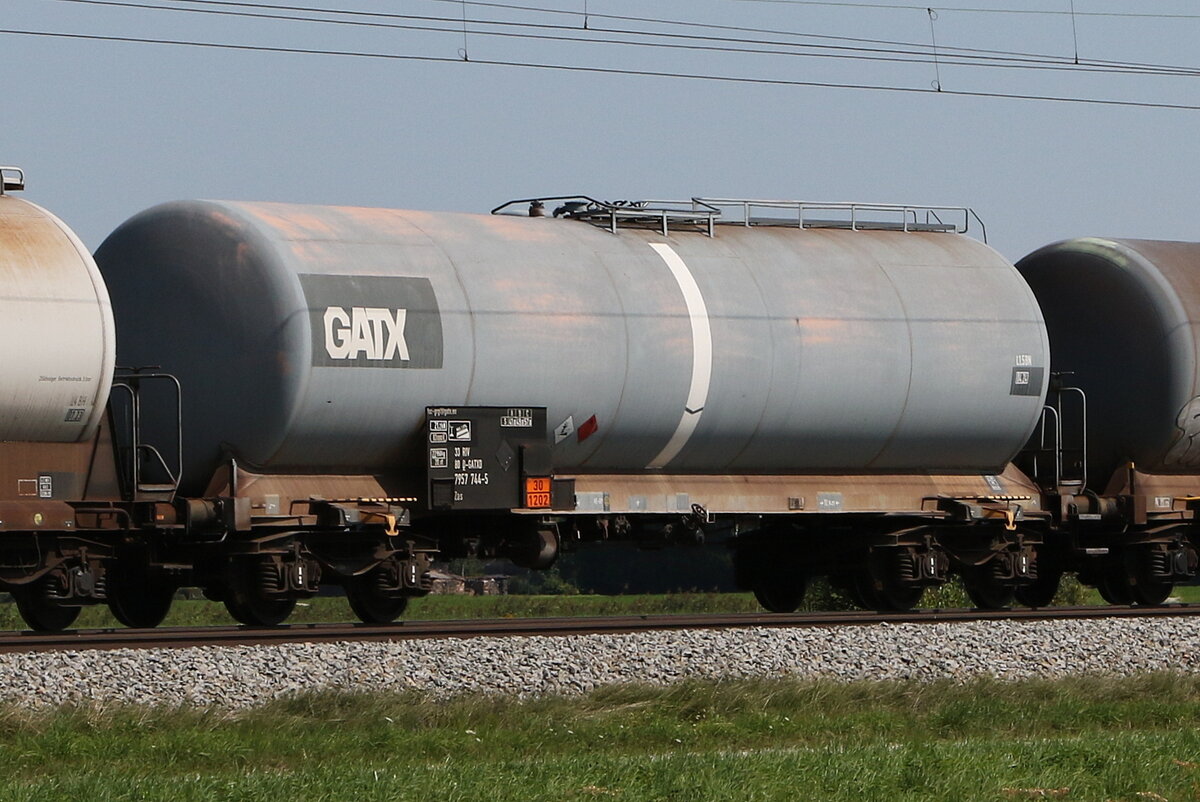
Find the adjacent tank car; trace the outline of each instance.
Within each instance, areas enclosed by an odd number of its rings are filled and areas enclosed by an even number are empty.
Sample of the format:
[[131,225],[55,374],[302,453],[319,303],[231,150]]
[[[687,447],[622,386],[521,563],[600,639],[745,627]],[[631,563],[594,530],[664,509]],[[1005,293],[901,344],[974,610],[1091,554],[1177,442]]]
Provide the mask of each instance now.
[[[733,550],[738,580],[772,611],[796,608],[810,576],[827,575],[869,607],[909,608],[925,588],[958,573],[979,605],[1046,604],[1064,571],[1077,571],[1115,602],[1156,603],[1175,581],[1195,574],[1191,498],[1197,473],[1174,430],[1196,390],[1185,246],[1055,245],[1014,266],[965,232],[976,221],[969,209],[700,199],[684,202],[603,203],[586,197],[524,199],[481,215],[259,203],[179,202],[150,209],[117,228],[90,259],[65,227],[37,209],[46,231],[57,231],[62,279],[39,281],[39,257],[18,247],[31,206],[4,194],[0,199],[0,257],[17,276],[12,317],[57,333],[57,314],[82,332],[94,353],[12,333],[6,341],[44,375],[90,377],[65,407],[48,379],[0,398],[8,483],[0,501],[0,586],[13,591],[34,628],[66,627],[84,604],[107,603],[131,627],[158,624],[178,586],[198,586],[246,624],[279,624],[300,598],[338,584],[363,621],[390,621],[427,589],[434,556],[494,555],[539,568],[579,541],[620,539],[656,544],[725,540]],[[1128,358],[1159,385],[1138,421],[1120,417],[1131,392],[1108,361]],[[1113,312],[1138,325],[1153,318],[1165,333],[1124,342]],[[1121,279],[1156,295],[1108,299],[1102,288]],[[1080,291],[1079,266],[1101,276],[1092,295]],[[1101,300],[1138,309],[1096,311]]]
[[1051,369],[1058,378],[1037,440],[1025,451],[1023,463],[1039,482],[1064,532],[1054,559],[1094,586],[1112,603],[1158,604],[1167,598],[1174,583],[1196,574],[1196,512],[1200,494],[1200,453],[1193,441],[1200,432],[1200,245],[1194,243],[1083,238],[1048,245],[1024,258],[1017,265],[1044,310],[1052,348]]

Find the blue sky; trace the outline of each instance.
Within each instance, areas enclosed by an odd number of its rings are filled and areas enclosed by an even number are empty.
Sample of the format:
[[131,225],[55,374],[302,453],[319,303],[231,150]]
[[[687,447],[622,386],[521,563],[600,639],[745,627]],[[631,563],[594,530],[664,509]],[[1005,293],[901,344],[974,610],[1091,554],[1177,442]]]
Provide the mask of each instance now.
[[[465,3],[431,0],[258,0],[258,6],[307,6],[327,11],[284,14],[340,20],[339,24],[229,16],[227,12],[276,14],[266,7],[162,0],[123,0],[140,8],[60,0],[5,0],[4,30],[415,56],[432,60],[320,55],[0,34],[0,162],[27,170],[27,197],[57,212],[94,249],[118,223],[152,204],[182,198],[265,200],[484,212],[508,198],[579,193],[610,199],[708,196],[875,201],[972,206],[987,224],[990,243],[1012,260],[1057,238],[1088,235],[1200,240],[1198,111],[962,96],[950,92],[1041,95],[1200,106],[1196,6],[1188,2],[1089,0],[1055,2],[964,0],[938,8],[933,25],[924,7],[885,2],[861,6],[751,0],[520,0]],[[999,67],[955,64],[955,47],[1093,60],[1193,68],[1175,76]],[[482,62],[516,62],[639,72],[689,73],[751,80],[734,82],[506,66]],[[898,92],[772,84],[764,81],[883,85],[922,91]],[[561,37],[557,40],[489,36],[488,31]],[[876,60],[899,48],[911,54],[907,63]],[[410,18],[348,15],[333,11],[381,12]],[[936,37],[939,64],[926,58]]]

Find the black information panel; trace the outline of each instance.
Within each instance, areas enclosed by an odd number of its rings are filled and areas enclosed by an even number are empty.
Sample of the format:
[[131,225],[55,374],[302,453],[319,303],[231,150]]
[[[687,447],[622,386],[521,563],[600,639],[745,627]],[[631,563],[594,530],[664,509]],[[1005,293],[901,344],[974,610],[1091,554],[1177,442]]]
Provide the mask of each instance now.
[[550,476],[545,407],[426,407],[426,425],[430,507],[436,509],[490,510],[510,509],[525,506],[525,476]]

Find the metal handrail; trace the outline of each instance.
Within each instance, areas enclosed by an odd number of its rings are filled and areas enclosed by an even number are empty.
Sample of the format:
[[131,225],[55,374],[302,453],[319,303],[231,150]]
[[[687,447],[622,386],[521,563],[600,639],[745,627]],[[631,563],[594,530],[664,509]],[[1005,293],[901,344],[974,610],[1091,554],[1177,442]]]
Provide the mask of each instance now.
[[[860,212],[880,212],[900,215],[901,231],[910,231],[921,226],[920,217],[924,216],[926,225],[936,224],[952,227],[955,233],[966,234],[971,230],[972,222],[980,228],[982,242],[987,242],[986,226],[976,212],[970,207],[912,204],[872,203],[843,201],[835,202],[759,199],[699,197],[691,199],[696,203],[701,203],[710,208],[732,207],[740,208],[742,213],[740,224],[747,227],[755,225],[752,210],[757,208],[790,210],[796,212],[796,225],[802,229],[818,225],[807,216],[809,211],[844,212],[849,215],[849,227],[854,231],[869,223],[860,219]],[[961,222],[945,223],[939,213],[961,214]],[[727,220],[723,222],[738,224],[738,221]]]
[[[1062,394],[1068,392],[1074,393],[1079,396],[1081,405],[1081,431],[1080,446],[1081,474],[1079,480],[1080,487],[1087,488],[1087,470],[1088,461],[1087,452],[1087,401],[1085,392],[1081,388],[1069,386],[1058,387],[1057,410],[1061,420],[1062,412]],[[1060,445],[1060,453],[1065,451],[1065,445]]]
[[[131,419],[129,423],[131,443],[129,447],[131,458],[130,474],[132,499],[136,500],[141,484],[141,454],[149,454],[155,457],[173,484],[172,493],[177,490],[182,479],[183,455],[182,414],[182,389],[178,378],[169,373],[143,373],[135,371],[130,373],[116,376],[112,384],[112,390],[121,390],[129,394]],[[165,380],[173,386],[175,392],[176,430],[176,466],[173,472],[160,452],[154,445],[141,443],[141,418],[140,385],[143,380]]]
[[[1044,405],[1042,409],[1039,425],[1041,433],[1039,440],[1040,448],[1033,455],[1033,473],[1035,479],[1041,480],[1041,473],[1038,458],[1040,454],[1050,452],[1054,457],[1054,478],[1053,487],[1059,487],[1062,469],[1062,450],[1061,445],[1062,439],[1061,418],[1058,410],[1054,406]],[[1054,425],[1053,431],[1054,435],[1053,446],[1048,448],[1046,442],[1046,434],[1049,415],[1053,415]]]
[[15,166],[0,166],[0,195],[3,195],[5,191],[21,191],[25,189],[25,175],[23,169]]
[[[651,199],[636,201],[601,201],[586,195],[565,195],[514,199],[492,209],[491,214],[514,214],[508,211],[513,206],[564,202],[554,215],[587,220],[603,219],[611,233],[617,233],[619,221],[644,223],[654,220],[664,236],[670,234],[669,221],[676,221],[706,225],[708,236],[714,236],[716,223],[750,227],[758,225],[793,225],[801,229],[839,225],[855,230],[878,227],[886,221],[863,219],[863,213],[899,215],[899,220],[891,225],[902,231],[951,230],[959,234],[968,234],[973,224],[978,226],[982,241],[987,242],[986,226],[971,207],[853,202],[816,202],[789,200],[695,197],[685,200]],[[774,219],[757,221],[752,213],[757,209],[782,209],[794,212],[794,222]],[[815,211],[834,212],[848,215],[848,220],[814,220],[810,213]],[[741,219],[723,219],[724,208],[740,209]],[[961,221],[946,223],[941,216],[947,213],[961,215]]]
[[[1035,432],[1037,436],[1037,446],[1030,445],[1025,450],[1032,460],[1033,477],[1045,486],[1041,472],[1040,457],[1046,454],[1052,454],[1054,458],[1053,487],[1076,486],[1086,489],[1088,480],[1087,419],[1087,401],[1085,392],[1081,388],[1069,386],[1057,386],[1051,391],[1056,394],[1053,401],[1043,406]],[[1079,419],[1079,446],[1068,449],[1065,442],[1063,424],[1066,419],[1063,407],[1063,396],[1067,392],[1078,396],[1080,404]],[[1064,474],[1065,456],[1068,452],[1080,454],[1080,469],[1078,477],[1065,478]],[[1053,435],[1052,444],[1047,444],[1047,434]]]

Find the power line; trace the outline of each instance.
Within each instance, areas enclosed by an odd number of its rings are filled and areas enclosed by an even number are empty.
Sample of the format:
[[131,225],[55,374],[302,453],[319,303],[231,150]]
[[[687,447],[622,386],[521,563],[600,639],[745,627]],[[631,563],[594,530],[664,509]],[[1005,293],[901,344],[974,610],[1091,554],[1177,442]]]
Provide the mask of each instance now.
[[[758,33],[781,36],[921,49],[927,46],[922,43],[820,34],[647,17],[597,13],[591,12],[590,17],[684,27]],[[459,18],[339,9],[234,0],[167,0],[171,2],[193,5],[215,6],[342,15],[352,17],[457,22]],[[425,0],[467,6],[536,12],[547,15],[562,15],[584,19],[584,12],[470,0]],[[944,46],[943,50],[954,50],[964,53],[1035,58],[1062,61],[1064,57],[1015,51],[990,50]],[[156,8],[179,11],[197,10],[174,6],[158,6],[145,3],[114,0],[45,0],[49,2],[71,2],[104,5]],[[593,30],[585,26],[558,25],[490,20],[486,21],[476,20],[487,24],[559,30]],[[743,38],[690,36],[686,38],[753,44],[782,44],[778,42]],[[682,35],[650,31],[627,31],[619,29],[601,29],[610,33],[639,33],[644,35],[682,37]],[[267,18],[292,19],[281,15],[262,15]],[[1164,66],[1132,63],[1132,66],[1155,67]]]
[[[833,35],[698,22],[591,12],[586,16],[584,12],[559,9],[550,9],[484,0],[426,0],[426,2],[455,3],[464,2],[474,6],[535,12],[551,15],[562,15],[580,18],[589,17],[712,29],[839,41],[918,48],[923,47],[921,43]],[[968,53],[1038,58],[1063,61],[1066,57],[1025,52],[943,46],[943,50],[952,50]],[[836,3],[830,2],[824,4],[856,7],[899,8],[903,10],[927,11],[926,6],[895,6],[879,4]],[[1175,69],[1170,65],[1163,65],[1134,62],[1122,62],[1099,59],[1089,59],[1088,63],[1122,65],[1152,68]],[[209,3],[227,5],[241,5],[246,3],[235,0],[172,0],[176,2]],[[1195,18],[1200,20],[1200,15],[1177,15],[1186,19]],[[350,13],[375,15],[374,12],[355,12]],[[944,10],[973,10],[967,9],[945,8]],[[1191,70],[1195,68],[1184,67],[1179,69]],[[997,9],[1006,13],[1012,10]],[[1053,12],[1065,14],[1071,12]],[[1128,14],[1135,17],[1140,15]]]
[[[516,32],[512,30],[492,31],[475,28],[470,33],[481,36],[708,52],[938,65],[939,48],[916,44],[908,45],[909,49],[857,47],[706,36],[608,28],[590,29],[596,33],[671,39],[675,42],[640,41],[636,39],[607,39],[596,36],[579,36]],[[186,2],[211,5],[375,17],[411,21],[406,23],[335,19],[269,13],[169,6],[140,0],[48,0],[54,2],[247,18],[462,34],[465,39],[467,19],[421,15],[387,14],[296,6],[280,6],[231,0],[182,0]],[[949,65],[982,68],[1016,69],[1188,77],[1200,75],[1200,68],[1089,60],[1078,62],[1065,57],[1014,53],[1005,55],[1003,51],[969,51],[965,49],[942,47],[940,61]],[[579,30],[568,26],[498,20],[468,20],[472,25],[541,30]],[[680,39],[730,44],[679,44]],[[736,44],[760,45],[767,48],[787,47],[783,50],[733,46]],[[442,27],[412,24],[417,21],[443,23]],[[801,51],[795,48],[807,48],[818,52]],[[465,43],[459,55],[465,58]]]
[[[425,0],[464,6],[535,12],[542,14],[574,17],[583,20],[583,26],[489,20],[476,20],[477,24],[523,27],[553,30],[596,30],[607,33],[690,39],[721,42],[835,49],[845,49],[854,52],[873,52],[909,54],[928,52],[928,45],[921,43],[819,34],[656,18],[591,12],[590,17],[682,27],[759,33],[780,36],[886,46],[882,48],[840,48],[836,46],[729,37],[697,36],[649,31],[632,31],[621,29],[589,29],[586,24],[587,15],[583,12],[477,0]],[[346,16],[449,22],[457,22],[459,18],[339,9],[234,0],[166,0],[170,2],[200,5],[330,14]],[[1025,52],[954,47],[942,45],[943,52],[954,51],[964,57],[994,57],[998,60],[1012,59],[1031,63],[1070,64],[1077,63],[1063,56]],[[1200,68],[1182,66],[1098,59],[1087,59],[1085,65],[1112,67],[1151,73],[1190,75],[1199,72]],[[50,2],[72,2],[97,4],[141,6],[181,11],[194,9],[145,5],[145,0],[135,3],[116,0],[46,0]],[[291,19],[280,15],[263,15],[267,18]],[[319,21],[312,18],[300,17],[304,21]],[[909,50],[893,50],[889,47],[905,48]]]
[[[749,2],[791,5],[801,5],[881,10],[927,11],[929,6],[907,5],[895,5],[879,3],[865,3],[839,2],[835,0],[735,0],[739,2]],[[960,13],[1066,16],[1073,14],[1068,10],[996,8],[980,8],[949,6],[932,6],[933,10]],[[1200,19],[1200,14],[1157,13],[1147,12],[1087,12],[1075,11],[1075,16],[1119,18],[1170,19],[1184,19],[1193,20]]]
[[[806,81],[722,75],[514,61],[494,60],[472,60],[469,64],[613,75],[699,80],[727,83],[769,86],[849,89],[917,94],[934,94],[993,99],[1007,99],[1084,104],[1120,107],[1200,111],[1199,105],[1112,99],[943,89],[940,93],[926,88],[841,82]],[[123,43],[147,44],[264,53],[335,56],[341,57],[458,64],[464,63],[460,58],[360,51],[271,46],[125,36],[118,36],[10,29],[0,29],[0,34],[7,35]]]

